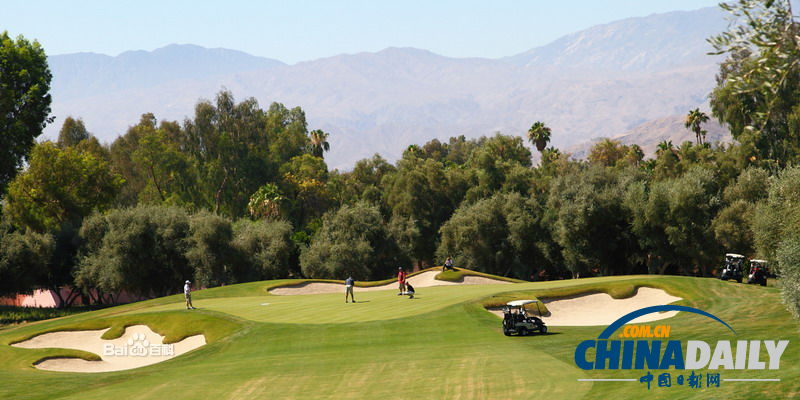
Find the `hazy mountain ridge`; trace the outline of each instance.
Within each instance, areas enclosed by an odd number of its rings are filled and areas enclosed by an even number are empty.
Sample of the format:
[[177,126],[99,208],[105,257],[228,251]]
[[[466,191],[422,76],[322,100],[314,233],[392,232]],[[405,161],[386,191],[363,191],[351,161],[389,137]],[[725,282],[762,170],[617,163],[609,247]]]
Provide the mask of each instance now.
[[[83,117],[89,129],[108,142],[138,121],[140,113],[153,112],[159,119],[180,120],[191,115],[199,98],[210,98],[224,86],[232,91],[239,100],[253,95],[266,108],[272,100],[305,109],[311,127],[330,131],[332,151],[326,157],[332,167],[349,168],[355,161],[378,152],[393,160],[410,144],[462,134],[472,137],[500,132],[522,135],[534,120],[543,120],[553,128],[553,144],[562,148],[597,137],[614,136],[654,119],[683,113],[706,102],[706,96],[714,84],[715,60],[703,54],[687,56],[708,34],[708,26],[694,22],[687,24],[675,12],[614,22],[566,36],[550,44],[513,57],[501,59],[453,58],[414,48],[388,48],[379,52],[339,55],[290,65],[236,51],[175,44],[152,52],[127,52],[115,57],[84,53],[50,57],[53,74],[53,111],[59,120],[46,131],[52,138],[66,115]],[[647,54],[658,53],[651,63],[636,63],[642,54],[642,31],[687,31],[673,38],[685,44],[667,42],[660,48],[652,47]],[[681,13],[692,22],[722,15],[714,8]],[[618,49],[612,45],[628,37],[633,45]],[[601,65],[594,62],[599,56],[609,60]],[[697,39],[687,45],[686,36]]]
[[705,39],[724,30],[727,25],[724,12],[715,7],[689,11],[678,11],[644,17],[630,18],[592,27],[588,29],[564,36],[551,43],[504,59],[511,63],[533,67],[567,68],[606,72],[661,71],[696,64],[708,63],[707,53],[714,49]]
[[194,45],[180,45],[174,44],[151,51],[127,51],[115,57],[93,53],[80,53],[52,56],[47,59],[54,74],[53,91],[63,99],[68,99],[84,97],[87,91],[96,90],[114,91],[140,88],[160,85],[171,81],[199,79],[222,75],[227,75],[256,70],[263,70],[285,65],[281,61],[250,55],[240,51],[219,48],[209,49]]

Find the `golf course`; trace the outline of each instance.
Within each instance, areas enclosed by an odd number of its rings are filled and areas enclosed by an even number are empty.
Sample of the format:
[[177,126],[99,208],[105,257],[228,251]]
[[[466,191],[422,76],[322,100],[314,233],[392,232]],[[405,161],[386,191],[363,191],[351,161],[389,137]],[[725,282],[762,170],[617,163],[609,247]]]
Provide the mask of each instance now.
[[[800,352],[794,344],[798,339],[798,325],[784,308],[777,288],[724,282],[717,279],[662,276],[623,276],[539,282],[490,282],[418,287],[415,299],[399,296],[393,285],[383,290],[366,290],[370,283],[358,283],[355,292],[356,303],[344,303],[341,293],[273,295],[269,289],[309,284],[300,280],[261,281],[196,291],[193,297],[196,310],[186,310],[182,296],[169,296],[55,319],[4,327],[0,332],[0,398],[7,399],[197,399],[393,398],[512,399],[551,398],[598,399],[621,398],[684,398],[771,399],[796,397],[800,391]],[[778,370],[719,370],[723,378],[773,378],[781,381],[759,382],[724,382],[718,387],[647,387],[637,379],[648,371],[634,370],[580,370],[573,360],[576,344],[597,336],[605,326],[550,326],[547,335],[503,336],[500,319],[485,309],[515,299],[572,297],[592,293],[607,293],[616,299],[630,298],[642,287],[658,289],[682,299],[674,304],[697,307],[721,318],[737,331],[735,335],[702,316],[685,312],[649,324],[671,324],[671,339],[705,341],[756,339],[790,340]],[[163,337],[166,344],[202,334],[207,344],[163,362],[139,368],[103,373],[58,372],[39,370],[33,365],[43,360],[73,357],[99,363],[99,355],[72,349],[46,348],[22,348],[11,346],[49,332],[89,331],[110,328],[102,334],[105,340],[122,336],[127,327],[145,325]],[[635,378],[635,382],[586,382],[578,379]]]

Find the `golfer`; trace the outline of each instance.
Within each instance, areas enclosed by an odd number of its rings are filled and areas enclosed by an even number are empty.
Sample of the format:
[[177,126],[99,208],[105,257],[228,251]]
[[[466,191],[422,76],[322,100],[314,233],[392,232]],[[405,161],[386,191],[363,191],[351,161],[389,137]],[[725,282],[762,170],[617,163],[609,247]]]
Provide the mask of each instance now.
[[344,302],[348,303],[348,294],[353,303],[355,303],[354,297],[353,296],[353,292],[354,280],[351,275],[345,280],[346,294],[346,301]]
[[186,279],[184,287],[184,292],[186,301],[186,305],[187,309],[197,309],[192,305],[191,296],[191,283],[188,279],[187,281]]
[[409,299],[413,299],[415,294],[415,290],[411,284],[407,282],[406,285],[406,290],[405,294],[409,296]]
[[406,278],[406,274],[402,267],[399,267],[398,270],[397,280],[398,279],[400,293],[397,294],[399,295],[403,295],[405,291]]
[[454,270],[453,261],[451,257],[448,257],[445,262],[443,268],[443,270]]

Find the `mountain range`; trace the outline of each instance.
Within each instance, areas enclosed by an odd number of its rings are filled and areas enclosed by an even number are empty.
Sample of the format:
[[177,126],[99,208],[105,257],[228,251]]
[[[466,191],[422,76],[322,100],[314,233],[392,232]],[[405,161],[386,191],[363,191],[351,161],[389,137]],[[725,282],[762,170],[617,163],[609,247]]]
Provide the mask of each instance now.
[[222,87],[231,90],[238,99],[254,96],[265,109],[273,101],[304,108],[311,129],[322,129],[330,133],[331,151],[325,156],[332,168],[349,169],[356,160],[378,153],[393,161],[408,145],[459,135],[474,137],[500,132],[523,136],[534,120],[542,120],[552,128],[552,145],[568,149],[599,137],[615,137],[631,133],[643,141],[656,125],[676,137],[694,138],[678,124],[653,123],[678,118],[694,107],[706,107],[708,94],[713,86],[719,57],[705,55],[711,50],[705,39],[725,29],[727,23],[721,10],[706,8],[692,11],[679,11],[621,20],[569,34],[546,45],[500,59],[446,57],[416,48],[388,48],[382,51],[339,55],[288,65],[276,60],[227,49],[210,49],[192,45],[172,45],[152,51],[128,51],[115,57],[90,53],[81,53],[49,56],[52,73],[53,114],[58,120],[46,129],[46,138],[55,136],[65,116],[83,117],[88,129],[104,141],[111,141],[139,119],[140,114],[151,111],[160,119],[180,121],[193,114],[193,108],[200,98],[212,98]]

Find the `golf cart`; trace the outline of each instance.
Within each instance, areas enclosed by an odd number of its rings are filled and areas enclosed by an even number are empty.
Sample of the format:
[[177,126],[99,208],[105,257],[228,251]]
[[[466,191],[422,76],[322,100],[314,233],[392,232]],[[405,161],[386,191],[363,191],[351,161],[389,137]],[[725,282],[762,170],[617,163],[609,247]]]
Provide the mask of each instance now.
[[522,337],[534,332],[547,333],[547,328],[542,320],[537,317],[528,315],[525,309],[525,305],[535,303],[540,316],[541,312],[538,300],[515,300],[507,303],[503,310],[504,315],[503,322],[503,331],[506,336],[514,334]]
[[769,271],[766,260],[755,259],[750,261],[750,272],[748,278],[748,284],[759,284],[762,286],[767,286],[767,278]]
[[721,274],[720,279],[725,280],[735,279],[738,283],[742,282],[744,274],[745,259],[744,255],[729,253],[725,255],[725,265]]

